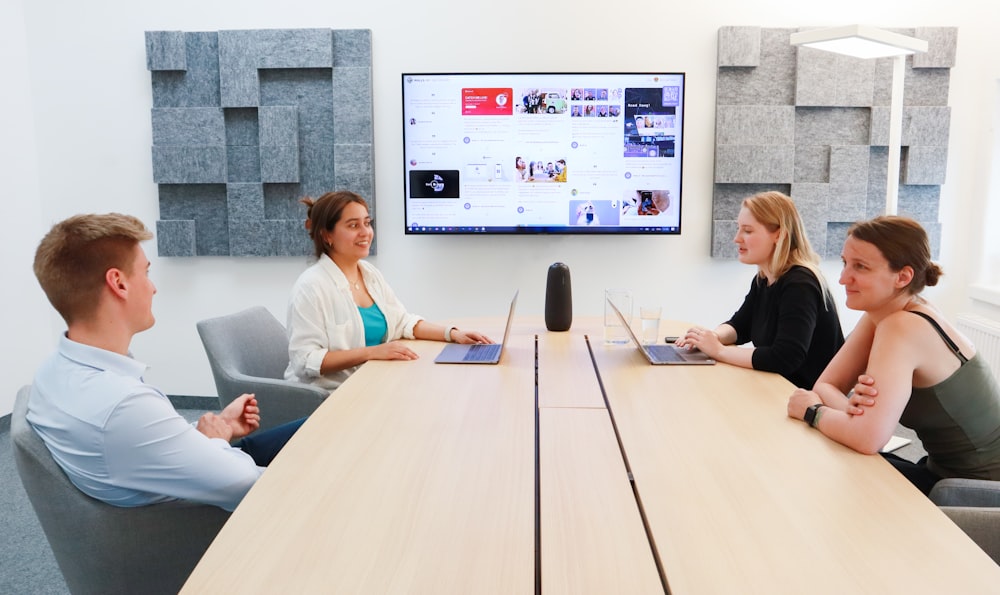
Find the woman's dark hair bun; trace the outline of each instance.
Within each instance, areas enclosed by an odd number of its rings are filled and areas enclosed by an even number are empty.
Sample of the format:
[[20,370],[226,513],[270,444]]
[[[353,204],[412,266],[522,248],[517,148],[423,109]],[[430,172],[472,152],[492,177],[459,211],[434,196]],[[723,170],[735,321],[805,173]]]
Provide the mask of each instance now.
[[937,263],[931,262],[926,270],[925,277],[925,286],[936,286],[943,273],[943,271]]

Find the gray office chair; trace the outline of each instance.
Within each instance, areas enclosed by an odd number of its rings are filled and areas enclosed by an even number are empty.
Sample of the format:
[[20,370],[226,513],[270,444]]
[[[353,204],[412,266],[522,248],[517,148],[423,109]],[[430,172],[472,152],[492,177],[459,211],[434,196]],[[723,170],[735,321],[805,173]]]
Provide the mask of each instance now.
[[177,593],[229,516],[228,512],[214,506],[181,501],[131,508],[115,507],[91,498],[75,487],[56,463],[41,439],[26,420],[30,385],[18,390],[11,418],[11,438],[18,473],[70,591],[75,594]]
[[929,495],[930,499],[996,562],[1000,565],[1000,481],[951,478],[946,478],[936,483]]
[[243,393],[252,393],[256,395],[261,416],[261,429],[269,428],[310,415],[329,394],[329,390],[309,384],[284,380],[284,373],[289,361],[287,336],[284,327],[266,308],[258,306],[230,315],[199,321],[197,328],[209,360],[220,400],[224,406]]

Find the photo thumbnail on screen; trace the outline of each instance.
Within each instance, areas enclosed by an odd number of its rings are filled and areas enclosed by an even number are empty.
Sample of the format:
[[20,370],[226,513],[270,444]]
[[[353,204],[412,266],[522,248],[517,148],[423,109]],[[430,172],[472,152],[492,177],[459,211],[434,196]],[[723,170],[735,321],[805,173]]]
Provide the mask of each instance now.
[[522,182],[566,182],[568,174],[566,160],[561,158],[551,159],[526,160],[518,155],[515,159],[515,181]]
[[574,226],[594,227],[603,226],[614,226],[620,223],[619,213],[616,201],[606,200],[588,200],[573,200],[569,202],[569,225]]
[[621,214],[624,216],[630,215],[647,216],[657,216],[667,212],[671,203],[671,197],[669,189],[661,189],[659,190],[637,190],[624,196],[621,205]]
[[562,114],[568,111],[567,89],[541,88],[528,88],[521,91],[521,101],[517,111],[526,114]]
[[410,170],[409,175],[410,198],[460,198],[459,187],[460,175],[458,170]]
[[679,86],[665,86],[657,88],[626,88],[625,93],[624,118],[624,144],[626,157],[674,157],[677,128],[676,110],[679,103]]

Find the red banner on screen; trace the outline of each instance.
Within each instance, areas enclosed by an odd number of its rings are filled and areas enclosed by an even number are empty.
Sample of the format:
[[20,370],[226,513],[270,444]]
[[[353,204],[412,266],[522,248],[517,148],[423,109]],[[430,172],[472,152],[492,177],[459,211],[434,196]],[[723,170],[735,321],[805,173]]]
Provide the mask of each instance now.
[[471,116],[480,115],[494,116],[501,115],[513,115],[512,88],[462,88],[462,114]]

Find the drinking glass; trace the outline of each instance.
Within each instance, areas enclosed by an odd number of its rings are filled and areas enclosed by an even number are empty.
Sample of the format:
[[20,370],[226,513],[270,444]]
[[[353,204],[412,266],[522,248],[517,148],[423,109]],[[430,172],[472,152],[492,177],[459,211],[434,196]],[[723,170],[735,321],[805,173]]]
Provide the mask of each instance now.
[[627,322],[631,323],[632,313],[632,295],[630,291],[618,289],[605,289],[605,312],[604,316],[605,338],[605,344],[625,344],[629,341],[626,329],[622,327],[621,322],[609,304],[609,300],[618,308]]
[[656,344],[658,339],[659,324],[661,315],[661,306],[640,306],[640,316],[641,322],[642,340],[644,344],[649,345]]

